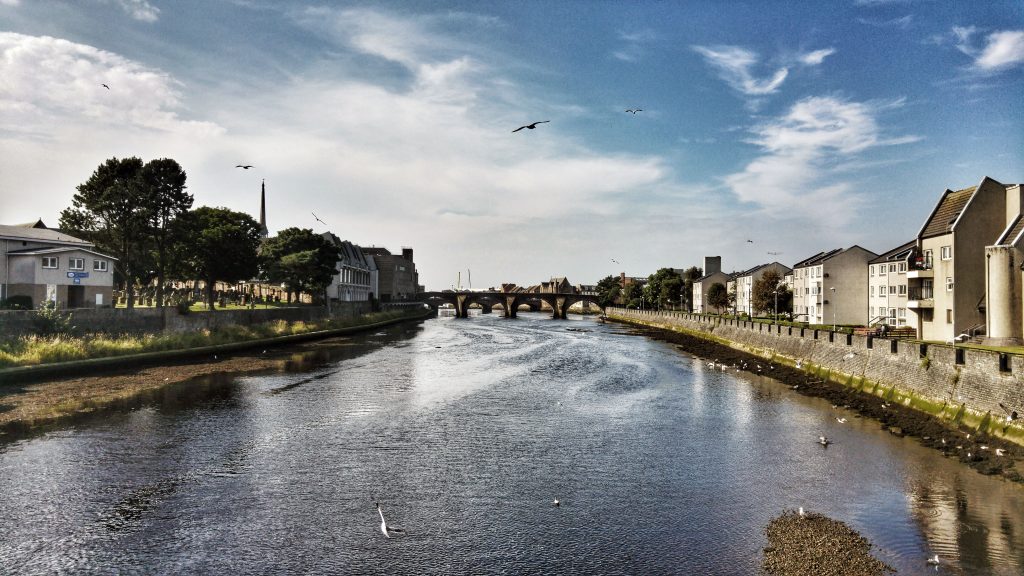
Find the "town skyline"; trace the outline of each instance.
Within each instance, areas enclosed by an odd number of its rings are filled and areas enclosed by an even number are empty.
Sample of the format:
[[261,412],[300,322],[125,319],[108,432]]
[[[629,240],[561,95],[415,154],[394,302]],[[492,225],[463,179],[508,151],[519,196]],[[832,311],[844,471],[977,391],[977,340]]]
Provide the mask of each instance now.
[[[914,237],[943,190],[974,186],[986,175],[1006,184],[1024,181],[1021,86],[1024,81],[1024,16],[1020,3],[994,2],[972,7],[930,2],[858,1],[822,8],[761,3],[745,8],[701,3],[685,8],[658,3],[616,4],[387,3],[316,6],[303,2],[118,0],[75,3],[0,0],[0,152],[8,159],[0,176],[0,210],[5,224],[42,219],[51,226],[96,165],[108,157],[173,158],[182,163],[197,204],[258,213],[260,181],[267,182],[267,223],[272,233],[292,226],[328,232],[362,246],[414,247],[423,285],[444,290],[471,269],[475,287],[534,283],[556,275],[589,284],[611,273],[645,277],[663,266],[699,266],[704,255],[722,255],[724,269],[741,270],[771,260],[791,264],[818,252],[857,244],[880,254]],[[545,119],[534,130],[512,130]]]

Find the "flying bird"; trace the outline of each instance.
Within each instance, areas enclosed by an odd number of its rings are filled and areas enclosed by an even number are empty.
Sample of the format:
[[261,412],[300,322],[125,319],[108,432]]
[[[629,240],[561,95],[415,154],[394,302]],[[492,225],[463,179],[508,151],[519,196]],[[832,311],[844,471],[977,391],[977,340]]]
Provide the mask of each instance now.
[[624,112],[635,114],[634,115],[638,112],[642,112],[644,110],[642,109],[628,109]]
[[514,133],[519,131],[525,128],[528,129],[532,130],[536,128],[538,124],[543,123],[547,123],[551,121],[539,121],[533,123],[522,126],[512,131]]
[[106,84],[101,84],[101,86],[109,90],[110,89],[108,85]]
[[317,218],[316,214],[311,212],[315,220],[326,226],[328,225],[318,217]]
[[382,521],[380,527],[383,534],[387,538],[391,537],[389,533],[393,533],[404,532],[404,530],[396,528],[388,527],[385,520],[381,509],[379,503],[375,503],[377,509],[379,514]]
[[236,167],[241,168],[247,170],[251,168],[253,166],[251,165],[236,165]]
[[751,239],[747,239],[746,242],[749,243],[753,243],[753,240]]

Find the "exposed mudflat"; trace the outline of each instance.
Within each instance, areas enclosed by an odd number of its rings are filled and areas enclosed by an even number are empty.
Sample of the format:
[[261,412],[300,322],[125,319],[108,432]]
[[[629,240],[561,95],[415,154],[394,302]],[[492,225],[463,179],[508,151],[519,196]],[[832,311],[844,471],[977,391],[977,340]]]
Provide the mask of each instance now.
[[894,573],[894,569],[872,556],[870,542],[842,522],[814,513],[806,513],[803,517],[794,511],[787,511],[768,524],[765,531],[769,544],[764,550],[762,569],[767,574],[782,576],[878,576]]
[[[861,416],[877,420],[881,427],[896,435],[916,437],[923,445],[941,451],[946,456],[957,459],[983,474],[1000,476],[1012,481],[1024,483],[1024,449],[1016,444],[941,420],[928,414],[886,401],[881,397],[822,380],[814,375],[793,367],[767,361],[759,357],[716,342],[669,330],[642,326],[630,325],[636,333],[676,345],[682,351],[726,365],[729,370],[744,371],[775,379],[804,395],[824,398],[836,406],[855,411]],[[1003,456],[997,455],[997,448],[1003,452]]]

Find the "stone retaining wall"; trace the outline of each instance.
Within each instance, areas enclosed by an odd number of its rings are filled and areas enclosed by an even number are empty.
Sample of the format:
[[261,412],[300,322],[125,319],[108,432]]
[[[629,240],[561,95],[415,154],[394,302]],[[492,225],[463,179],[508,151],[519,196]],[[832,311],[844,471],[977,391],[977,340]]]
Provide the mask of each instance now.
[[[655,312],[608,308],[608,317],[626,321],[684,331],[748,351],[766,358],[774,358],[793,364],[800,359],[804,368],[818,373],[825,378],[893,399],[943,417],[963,418],[966,413],[971,413],[973,422],[980,425],[988,420],[1006,429],[1001,403],[1022,412],[1024,407],[1024,356],[943,345],[841,333],[674,312]],[[1009,432],[1021,433],[1016,425]]]
[[[94,333],[123,334],[153,333],[166,332],[177,333],[235,325],[251,325],[282,320],[291,322],[322,320],[329,315],[324,307],[304,306],[306,307],[203,311],[180,315],[175,308],[95,309],[76,309],[70,311],[72,323],[78,331]],[[34,311],[0,311],[0,337],[9,337],[32,334]],[[342,319],[352,318],[371,312],[371,302],[338,302],[331,305],[330,317]]]

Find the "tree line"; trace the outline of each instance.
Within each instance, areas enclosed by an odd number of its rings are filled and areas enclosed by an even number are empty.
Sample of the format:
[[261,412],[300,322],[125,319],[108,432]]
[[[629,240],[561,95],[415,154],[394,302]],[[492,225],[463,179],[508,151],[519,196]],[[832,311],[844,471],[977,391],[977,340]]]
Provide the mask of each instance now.
[[205,284],[205,299],[212,310],[215,304],[214,286],[217,282],[234,283],[252,280],[284,285],[290,302],[293,294],[306,292],[321,300],[335,273],[340,251],[334,243],[309,229],[289,228],[270,238],[263,238],[261,226],[248,214],[221,207],[193,207],[194,196],[186,190],[187,174],[175,160],[164,158],[144,162],[138,157],[109,159],[99,166],[85,182],[77,186],[71,205],[60,213],[60,230],[94,243],[97,250],[114,257],[115,283],[124,289],[127,308],[134,308],[139,287],[155,285],[155,305],[163,308],[168,280],[198,280]]
[[[599,281],[596,288],[601,306],[621,305],[630,308],[645,308],[655,310],[671,309],[693,311],[693,283],[704,275],[700,267],[691,267],[681,272],[671,268],[662,268],[648,277],[645,285],[635,282],[626,284],[625,289],[620,277],[609,275]],[[768,270],[752,285],[751,304],[755,314],[772,314],[776,310],[781,314],[792,314],[792,291],[785,286],[784,279],[774,270]],[[733,308],[736,303],[736,293],[728,290],[725,284],[715,283],[709,287],[706,304],[720,312]]]

